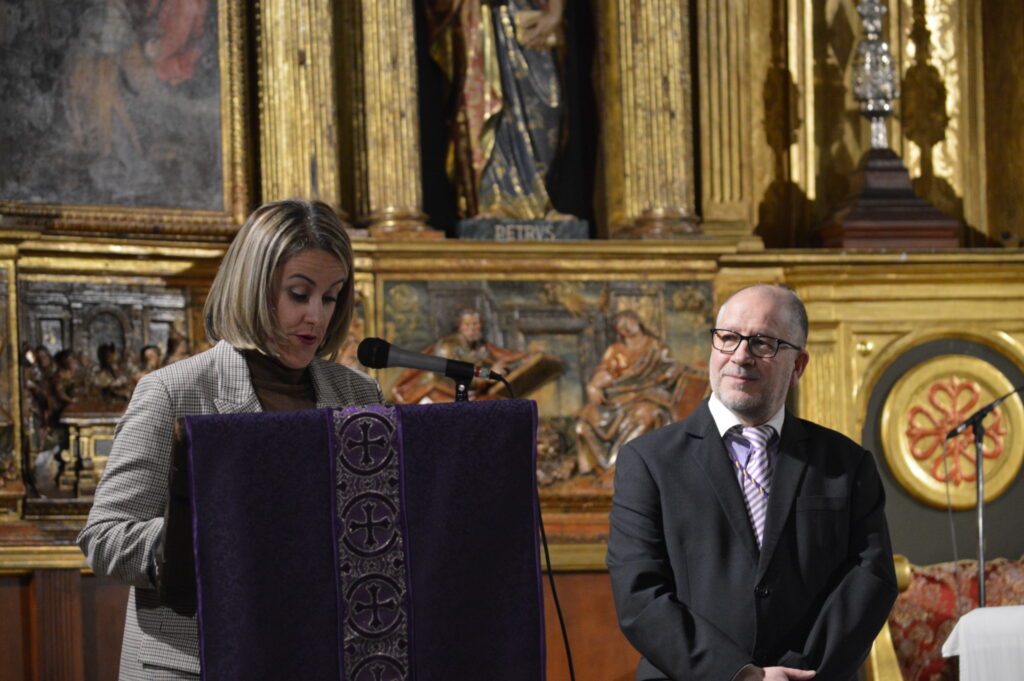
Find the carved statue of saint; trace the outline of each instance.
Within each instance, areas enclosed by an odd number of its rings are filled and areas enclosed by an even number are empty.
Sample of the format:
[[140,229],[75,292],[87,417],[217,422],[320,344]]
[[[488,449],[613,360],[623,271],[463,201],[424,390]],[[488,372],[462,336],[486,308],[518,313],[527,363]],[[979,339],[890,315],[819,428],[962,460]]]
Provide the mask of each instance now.
[[56,369],[52,356],[45,346],[40,345],[33,350],[29,345],[23,345],[22,350],[23,375],[27,397],[27,433],[32,451],[36,452],[52,448],[57,444],[56,435],[53,430],[58,405],[53,389],[53,381]]
[[164,366],[168,365],[191,356],[189,341],[186,336],[176,331],[172,331],[167,339],[166,352],[163,361]]
[[79,363],[73,351],[65,348],[56,354],[55,359],[57,370],[53,380],[53,388],[61,409],[79,400],[86,391]]
[[[490,343],[484,338],[481,317],[478,311],[468,308],[462,308],[456,312],[456,332],[442,338],[426,349],[425,353],[466,362],[488,368],[499,373],[504,373],[528,357],[528,353],[509,350]],[[392,389],[393,401],[400,404],[451,402],[455,396],[455,381],[439,374],[409,368],[400,377]],[[490,386],[490,382],[478,379],[469,386],[470,399],[490,399],[493,397],[482,391]]]
[[563,102],[556,59],[565,0],[425,0],[429,27],[430,52],[451,85],[450,145],[447,157],[447,171],[456,188],[458,215],[463,218],[562,219],[571,217],[555,212],[544,181],[557,153],[561,133]]
[[140,365],[132,376],[133,384],[137,384],[141,378],[147,374],[160,368],[163,366],[162,359],[159,347],[154,345],[146,345],[141,350],[139,356]]
[[[586,388],[587,402],[578,413],[575,429],[579,473],[611,469],[614,465],[620,448],[635,437],[678,420],[680,407],[695,387],[701,392],[707,381],[672,357],[669,348],[648,330],[634,311],[626,310],[615,315],[612,325],[619,339],[609,345]],[[696,385],[688,379],[696,377],[701,385]]]
[[93,389],[100,400],[105,403],[123,406],[130,398],[134,387],[130,377],[124,370],[121,364],[121,357],[115,345],[111,343],[102,343],[97,350],[97,357],[100,364],[93,378]]

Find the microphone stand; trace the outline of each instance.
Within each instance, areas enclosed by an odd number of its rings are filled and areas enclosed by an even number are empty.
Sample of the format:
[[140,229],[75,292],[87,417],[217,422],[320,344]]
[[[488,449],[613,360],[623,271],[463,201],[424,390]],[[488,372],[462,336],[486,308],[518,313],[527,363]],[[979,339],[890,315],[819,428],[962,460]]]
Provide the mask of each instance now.
[[978,557],[979,569],[978,577],[979,597],[979,607],[986,607],[985,549],[984,542],[984,503],[983,442],[985,434],[985,429],[980,419],[973,426],[976,458],[977,496]]
[[986,607],[984,543],[984,501],[983,444],[985,433],[985,429],[982,422],[985,417],[1006,399],[1020,391],[1024,390],[1024,386],[1019,386],[976,412],[966,420],[948,433],[946,439],[951,439],[959,434],[968,427],[973,428],[976,460],[977,498],[978,554],[978,564],[979,607]]
[[454,400],[456,402],[469,402],[469,387],[476,377],[476,370],[474,366],[464,362],[458,362],[449,360],[445,374],[454,381],[456,390]]

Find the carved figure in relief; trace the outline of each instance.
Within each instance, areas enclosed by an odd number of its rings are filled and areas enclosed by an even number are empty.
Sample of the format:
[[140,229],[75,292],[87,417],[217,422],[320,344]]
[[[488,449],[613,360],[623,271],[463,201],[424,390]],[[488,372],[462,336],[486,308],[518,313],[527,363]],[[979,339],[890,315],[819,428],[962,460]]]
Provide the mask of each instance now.
[[22,408],[23,437],[32,456],[26,471],[26,482],[33,487],[40,483],[45,484],[54,480],[58,471],[57,456],[60,449],[61,433],[56,422],[59,417],[52,381],[54,372],[52,357],[44,345],[33,349],[28,343],[22,343],[20,350],[21,376],[24,398]]
[[25,367],[23,374],[27,396],[26,433],[33,451],[48,450],[57,445],[52,427],[55,415],[56,401],[53,391],[53,383],[54,365],[49,351],[42,345],[33,350],[28,344],[22,346],[22,361]]
[[[456,312],[455,319],[456,332],[442,338],[423,351],[426,353],[485,367],[502,374],[516,366],[530,355],[525,352],[519,352],[502,348],[487,341],[484,336],[480,312],[470,308],[461,308]],[[450,379],[434,373],[409,368],[400,377],[392,389],[392,398],[396,403],[405,404],[444,402],[454,401],[456,384]],[[489,399],[488,395],[480,392],[490,384],[480,379],[468,388],[472,399]]]
[[362,320],[357,316],[353,316],[349,331],[344,342],[339,350],[335,360],[339,363],[349,367],[364,370],[358,359],[357,353],[359,343],[364,339],[364,325]]
[[677,410],[688,382],[682,379],[695,373],[673,357],[669,348],[644,326],[638,314],[631,309],[615,314],[612,325],[619,339],[609,345],[586,387],[587,402],[578,413],[575,427],[578,467],[581,473],[608,470],[614,466],[620,448],[631,439],[677,420]]
[[121,359],[120,354],[112,343],[105,343],[100,345],[97,351],[99,366],[94,378],[92,387],[101,401],[108,403],[123,403],[130,399],[134,385],[121,365]]
[[87,390],[84,383],[80,365],[74,353],[66,349],[59,351],[55,357],[57,366],[57,370],[53,379],[53,389],[61,409],[81,398]]
[[36,364],[40,370],[41,374],[47,379],[51,379],[56,369],[53,357],[47,348],[42,345],[35,347],[35,354]]
[[545,182],[557,152],[561,134],[563,103],[556,58],[565,0],[426,0],[431,55],[441,68],[451,86],[450,143],[447,161],[448,175],[455,185],[460,218],[565,219],[570,217],[554,211]]
[[575,458],[567,454],[565,443],[561,434],[549,423],[543,419],[538,421],[537,438],[537,467],[536,474],[538,486],[548,486],[555,483],[568,480],[576,470],[577,466]]
[[174,330],[169,336],[167,342],[167,349],[163,364],[168,365],[191,356],[190,348],[188,339],[184,335]]
[[162,367],[163,365],[159,347],[154,345],[145,345],[139,353],[139,367],[133,374],[132,378],[133,382],[137,384],[142,377],[151,372]]

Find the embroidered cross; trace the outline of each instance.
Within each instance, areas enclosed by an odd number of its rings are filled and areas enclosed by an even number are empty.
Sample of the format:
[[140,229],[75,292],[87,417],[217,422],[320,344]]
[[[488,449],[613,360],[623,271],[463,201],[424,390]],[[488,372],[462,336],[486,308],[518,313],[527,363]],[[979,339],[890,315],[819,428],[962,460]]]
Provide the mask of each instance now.
[[380,610],[384,609],[391,610],[397,610],[396,600],[392,598],[383,600],[379,600],[380,585],[376,584],[372,584],[366,588],[370,599],[369,603],[358,601],[355,602],[354,607],[356,613],[360,614],[367,611],[371,611],[371,617],[370,626],[374,628],[379,628],[383,622],[379,615]]
[[371,500],[361,505],[365,520],[361,521],[352,520],[349,524],[350,532],[355,533],[361,531],[366,532],[366,537],[363,545],[366,547],[373,547],[378,543],[374,532],[375,528],[390,528],[391,524],[390,520],[386,517],[379,520],[374,520],[374,512],[378,505]]
[[370,448],[375,446],[384,448],[388,439],[384,436],[379,436],[375,438],[370,438],[369,430],[373,423],[365,421],[358,424],[361,431],[362,439],[346,438],[346,447],[353,449],[358,448],[362,448],[362,455],[360,461],[360,465],[367,466],[373,463],[373,457],[370,453]]

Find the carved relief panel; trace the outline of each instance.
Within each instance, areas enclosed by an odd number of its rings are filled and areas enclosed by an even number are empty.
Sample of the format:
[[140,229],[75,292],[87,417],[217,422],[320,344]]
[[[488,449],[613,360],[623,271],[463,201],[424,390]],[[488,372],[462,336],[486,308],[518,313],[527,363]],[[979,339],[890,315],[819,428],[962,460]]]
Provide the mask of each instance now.
[[[537,475],[546,507],[579,510],[583,496],[594,509],[608,510],[617,451],[628,439],[685,417],[703,399],[707,386],[707,335],[712,320],[712,286],[707,280],[645,281],[638,278],[568,280],[556,278],[510,281],[487,277],[478,279],[437,281],[407,278],[383,281],[382,336],[400,347],[470,362],[505,373],[517,396],[537,400],[540,414]],[[401,403],[451,401],[455,382],[438,374],[394,368],[379,376],[386,397]],[[500,383],[471,385],[471,399],[488,399],[508,395]]]
[[[102,469],[105,452],[101,451],[94,467],[91,447],[87,462],[72,444],[82,423],[110,428],[123,410],[140,375],[161,364],[187,334],[187,293],[182,289],[140,283],[51,278],[25,274],[18,283],[20,341],[22,422],[26,446],[26,477],[33,492],[41,496],[66,496],[89,493]],[[78,486],[84,470],[88,472],[89,490]]]

